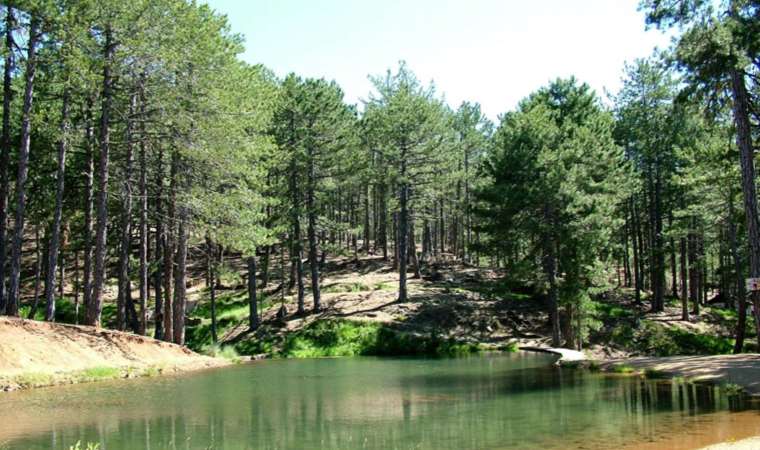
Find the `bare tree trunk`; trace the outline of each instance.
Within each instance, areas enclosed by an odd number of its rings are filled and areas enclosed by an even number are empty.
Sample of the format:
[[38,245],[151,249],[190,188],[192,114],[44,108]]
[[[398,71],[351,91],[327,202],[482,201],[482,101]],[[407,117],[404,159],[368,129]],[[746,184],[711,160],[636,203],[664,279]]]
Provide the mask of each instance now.
[[163,218],[162,197],[164,192],[163,185],[163,149],[159,144],[156,167],[156,187],[155,204],[154,208],[156,212],[154,264],[155,264],[154,281],[154,287],[155,309],[154,315],[155,319],[155,327],[154,338],[159,340],[164,339],[164,316],[165,312],[162,286],[163,282],[163,272],[166,238]]
[[39,225],[35,225],[35,251],[36,255],[35,262],[35,278],[33,302],[28,314],[27,319],[34,319],[38,308],[39,297],[42,279],[42,263],[44,259],[41,245],[39,229]]
[[85,133],[85,145],[87,153],[87,169],[85,175],[85,192],[83,241],[84,239],[83,272],[83,303],[86,313],[91,302],[92,290],[93,222],[92,218],[94,191],[94,158],[95,160],[93,140],[92,105],[89,101],[85,114],[86,118]]
[[[70,107],[70,92],[67,86],[64,91],[62,104],[60,128],[61,136],[58,145],[56,183],[55,207],[49,246],[48,263],[46,278],[45,292],[46,308],[45,321],[55,321],[55,277],[60,240],[63,203],[65,168],[66,154],[68,142]],[[61,277],[61,287],[63,287],[63,277]],[[60,265],[63,267],[63,260]]]
[[370,190],[369,183],[363,188],[364,212],[364,232],[362,249],[365,253],[369,253],[370,245],[370,235],[371,231],[370,222],[370,201],[369,203]]
[[6,313],[11,316],[18,316],[21,266],[21,258],[23,239],[26,202],[26,184],[28,173],[28,166],[30,146],[33,93],[37,59],[36,55],[37,45],[40,35],[40,20],[36,15],[32,15],[30,21],[24,95],[22,110],[21,141],[18,156],[18,169],[16,183],[16,207],[11,258],[11,270]]
[[15,66],[15,60],[13,32],[15,25],[14,12],[12,6],[6,6],[5,39],[6,51],[4,63],[3,106],[2,129],[0,163],[0,314],[5,313],[7,300],[6,291],[7,235],[8,209],[8,199],[10,190],[9,171],[11,147],[11,130],[10,125],[12,90],[12,77]]
[[173,324],[174,342],[179,345],[184,345],[185,341],[185,321],[186,299],[186,273],[187,251],[187,236],[188,208],[182,204],[179,209],[178,237],[177,242],[176,262],[175,287],[173,307]]
[[[309,147],[308,152],[309,162],[307,200],[308,222],[309,260],[311,279],[311,284],[313,299],[313,308],[316,313],[321,310],[321,301],[319,275],[319,270],[317,256],[318,250],[317,246],[316,225],[316,219],[317,213],[315,206],[314,198],[316,187],[315,154],[313,148]],[[367,223],[365,225],[365,233],[368,229],[368,216],[366,216]]]
[[174,279],[174,248],[176,209],[176,186],[178,157],[175,150],[172,154],[170,166],[170,186],[168,212],[167,222],[165,230],[164,259],[164,335],[164,339],[170,342],[174,339],[173,316],[172,286]]
[[[748,97],[743,73],[734,67],[731,72],[734,120],[736,127],[736,140],[739,151],[742,176],[742,185],[749,246],[750,278],[760,278],[760,224],[758,223],[757,196],[755,183],[754,150],[750,125]],[[760,292],[756,291],[751,293],[756,323],[760,323]],[[757,337],[760,343],[760,330],[758,330]]]
[[130,97],[129,109],[126,130],[126,144],[125,167],[122,183],[122,211],[118,283],[117,306],[117,329],[125,330],[128,298],[131,300],[130,262],[132,227],[132,181],[133,163],[134,117],[136,106],[137,96],[134,92]]
[[272,245],[266,245],[264,249],[264,256],[262,264],[262,282],[261,280],[262,289],[266,288],[269,282],[270,270],[270,258],[272,250]]
[[101,319],[103,292],[106,279],[107,259],[107,223],[108,219],[107,202],[108,179],[109,171],[110,129],[110,118],[113,96],[112,90],[113,86],[112,68],[115,50],[115,44],[113,40],[113,33],[111,27],[106,25],[104,49],[103,86],[100,126],[100,153],[98,169],[99,179],[97,201],[97,220],[95,246],[95,259],[94,280],[91,304],[87,305],[86,324],[99,327]]
[[405,179],[407,175],[406,147],[402,145],[400,161],[400,175],[401,183],[399,193],[400,214],[399,215],[398,244],[399,289],[398,296],[398,302],[406,302],[408,297],[407,292],[407,248],[408,226],[409,213],[408,212],[408,196],[409,190],[408,181]]
[[681,289],[680,295],[682,308],[682,320],[687,321],[689,320],[688,302],[689,286],[687,270],[688,265],[687,256],[687,241],[685,237],[680,237],[680,267]]
[[206,258],[207,280],[207,286],[209,290],[210,300],[211,326],[212,343],[216,344],[218,340],[217,331],[216,299],[216,280],[214,266],[215,262],[214,251],[215,247],[212,242],[210,237],[207,232],[206,239]]
[[147,172],[146,140],[147,136],[145,128],[145,100],[143,91],[142,80],[141,81],[140,92],[141,96],[140,101],[140,111],[141,123],[140,128],[139,161],[139,189],[140,195],[139,199],[140,211],[139,236],[139,295],[140,309],[139,334],[146,335],[148,317],[147,306],[149,293],[148,254],[148,240],[149,234],[148,227]]
[[79,253],[77,249],[74,252],[74,304],[75,320],[75,324],[78,325],[79,323],[79,314],[80,306],[79,291],[80,287],[79,274]]
[[743,350],[746,330],[747,306],[742,264],[738,249],[738,243],[736,225],[733,219],[734,215],[733,199],[731,195],[728,202],[729,215],[728,219],[730,248],[731,256],[736,274],[736,288],[738,303],[738,318],[735,336],[735,343],[733,353],[741,353]]
[[[290,192],[292,200],[292,207],[291,216],[293,231],[291,250],[291,259],[294,270],[295,280],[297,284],[297,314],[302,315],[305,313],[304,302],[303,268],[302,255],[300,216],[299,206],[300,202],[299,200],[295,156],[291,161],[290,186]],[[291,285],[293,285],[293,278],[291,275]]]
[[[556,258],[554,240],[551,231],[547,231],[543,239],[544,243],[543,268],[549,284],[548,293],[548,302],[549,312],[552,330],[552,346],[557,347],[560,345],[560,324],[558,300],[558,295],[556,283]],[[549,205],[544,205],[544,214],[545,226],[550,230],[553,228],[553,214]]]
[[641,292],[642,286],[640,262],[641,256],[641,251],[639,225],[639,221],[637,217],[635,203],[635,197],[630,197],[630,208],[632,229],[633,247],[634,280],[635,300],[636,305],[641,305]]
[[[677,282],[678,278],[677,271],[676,250],[675,241],[673,237],[671,236],[669,241],[670,249],[671,281],[671,293],[672,297],[677,298],[678,296],[678,287]],[[671,230],[673,226],[673,214],[671,209],[668,214],[668,225]]]
[[417,251],[416,250],[416,246],[414,226],[414,219],[410,218],[409,225],[409,231],[408,235],[409,245],[409,252],[410,258],[414,268],[414,278],[419,279],[421,278],[421,266]]
[[249,316],[249,330],[253,331],[258,328],[260,321],[258,310],[256,270],[256,261],[255,250],[252,256],[248,257],[247,261],[248,279]]
[[688,237],[689,283],[689,295],[692,306],[692,310],[695,315],[699,316],[699,283],[700,273],[698,258],[697,238],[695,228],[695,222],[693,216],[690,220],[690,228]]

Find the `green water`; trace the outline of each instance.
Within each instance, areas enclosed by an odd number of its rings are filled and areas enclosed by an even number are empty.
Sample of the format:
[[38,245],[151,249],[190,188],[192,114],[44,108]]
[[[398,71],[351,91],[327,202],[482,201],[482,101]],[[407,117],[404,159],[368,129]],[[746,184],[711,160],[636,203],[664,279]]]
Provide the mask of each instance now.
[[624,443],[651,440],[707,413],[743,407],[713,388],[648,381],[630,377],[614,377],[551,366],[552,357],[527,353],[450,359],[385,359],[361,358],[266,361],[174,377],[105,382],[0,395],[0,440],[10,449],[67,449],[77,441],[98,442],[102,450],[139,449],[486,449],[537,448],[545,449],[618,448]]

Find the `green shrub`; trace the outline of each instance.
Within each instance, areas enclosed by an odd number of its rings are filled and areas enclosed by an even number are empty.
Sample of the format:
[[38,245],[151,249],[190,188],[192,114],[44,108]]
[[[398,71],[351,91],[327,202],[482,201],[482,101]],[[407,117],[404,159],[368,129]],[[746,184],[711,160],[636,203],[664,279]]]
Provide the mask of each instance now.
[[[286,335],[281,342],[277,342],[277,336],[258,335],[252,339],[235,344],[235,350],[242,354],[250,355],[263,353],[289,358],[356,356],[456,356],[474,353],[481,350],[480,345],[473,343],[461,342],[451,338],[443,338],[433,335],[429,336],[404,333],[379,323],[331,319],[314,322],[301,329]],[[507,348],[512,351],[512,347]]]
[[113,367],[107,367],[103,366],[83,370],[76,374],[77,381],[83,382],[86,381],[93,381],[116,378],[120,376],[121,372],[120,369]]
[[696,333],[678,328],[671,328],[647,321],[642,321],[641,328],[637,331],[634,341],[635,348],[640,351],[658,356],[727,354],[732,352],[734,339],[706,334]]
[[634,368],[630,366],[623,364],[615,364],[617,365],[613,365],[610,369],[613,373],[626,374],[631,374],[636,372]]

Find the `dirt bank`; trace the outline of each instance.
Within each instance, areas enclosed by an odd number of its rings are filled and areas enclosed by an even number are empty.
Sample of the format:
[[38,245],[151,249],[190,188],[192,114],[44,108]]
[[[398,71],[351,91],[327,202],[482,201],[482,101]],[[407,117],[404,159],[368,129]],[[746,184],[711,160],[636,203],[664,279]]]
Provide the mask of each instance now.
[[739,386],[752,396],[760,396],[760,354],[739,354],[737,355],[686,356],[662,357],[640,357],[608,360],[602,363],[601,367],[605,370],[611,370],[618,366],[624,366],[640,372],[651,371],[668,376],[683,377],[691,381],[702,381],[719,383],[729,383]]
[[84,326],[67,325],[3,317],[0,320],[0,390],[5,390],[89,381],[108,378],[127,377],[200,369],[225,365],[226,361],[197,354],[184,347],[132,334]]

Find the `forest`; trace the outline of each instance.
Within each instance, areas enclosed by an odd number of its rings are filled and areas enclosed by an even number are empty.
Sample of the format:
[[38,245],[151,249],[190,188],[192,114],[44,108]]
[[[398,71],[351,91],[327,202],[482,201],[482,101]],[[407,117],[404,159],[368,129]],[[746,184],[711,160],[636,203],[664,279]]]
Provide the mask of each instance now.
[[[723,441],[738,449],[760,448],[758,420],[760,381],[760,242],[755,155],[760,137],[760,0],[640,0],[641,27],[672,36],[671,44],[620,66],[621,88],[601,93],[574,76],[551,78],[493,120],[475,99],[452,106],[435,83],[419,79],[410,60],[367,74],[373,89],[354,102],[332,78],[314,78],[245,62],[245,42],[227,16],[196,0],[5,0],[0,7],[0,53],[3,75],[0,153],[0,408],[9,412],[0,423],[0,447],[29,449],[240,448],[384,449],[388,448],[695,449]],[[513,69],[532,72],[526,63]]]
[[760,4],[753,0],[732,0],[723,2],[643,0],[646,26],[678,31],[672,47],[622,67],[623,89],[604,97],[576,78],[552,80],[491,123],[474,101],[451,108],[432,84],[420,82],[406,62],[370,78],[375,88],[360,104],[348,104],[336,82],[290,74],[281,79],[266,67],[242,62],[243,39],[231,30],[226,18],[205,5],[181,0],[132,1],[42,0],[6,2],[2,9],[3,100],[0,169],[0,309],[5,315],[107,327],[185,345],[189,311],[199,300],[188,302],[188,288],[203,283],[202,301],[210,311],[212,341],[217,342],[217,288],[225,277],[237,277],[245,285],[248,330],[260,327],[264,307],[276,309],[278,296],[293,298],[290,310],[282,301],[278,318],[318,315],[331,307],[323,302],[324,270],[335,256],[361,264],[361,257],[381,257],[396,273],[395,302],[409,302],[408,280],[434,276],[435,265],[451,260],[466,267],[495,269],[512,292],[529,292],[546,318],[551,345],[582,349],[599,323],[599,311],[614,291],[630,295],[634,304],[654,314],[676,304],[684,321],[699,321],[701,309],[720,303],[733,317],[732,352],[743,352],[760,324],[760,294],[746,279],[760,279],[760,249],[754,157],[759,128]]

